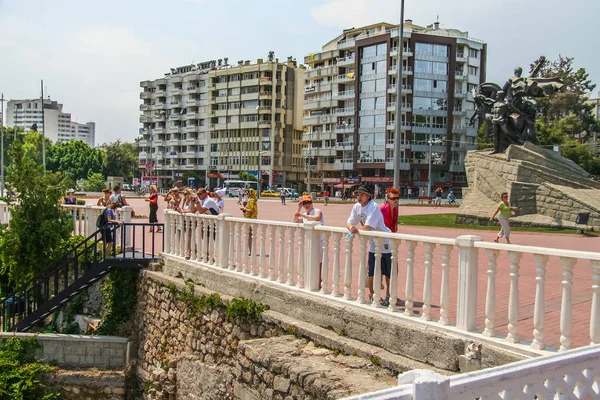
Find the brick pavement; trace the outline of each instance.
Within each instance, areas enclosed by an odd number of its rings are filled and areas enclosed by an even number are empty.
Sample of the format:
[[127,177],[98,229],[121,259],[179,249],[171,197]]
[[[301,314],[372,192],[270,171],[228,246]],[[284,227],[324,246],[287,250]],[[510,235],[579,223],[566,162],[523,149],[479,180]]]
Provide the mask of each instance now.
[[[573,302],[573,347],[589,344],[589,316],[591,304],[591,271],[588,265],[575,265],[573,272],[572,298]],[[560,307],[562,292],[562,270],[559,260],[551,258],[547,266],[546,281],[546,312],[545,330],[549,346],[556,349],[559,345]],[[577,235],[528,233],[515,232],[510,238],[514,244],[585,251],[597,251],[600,247],[600,238],[591,238]],[[524,256],[520,263],[519,294],[519,328],[523,338],[530,339],[533,328],[533,310],[535,291],[535,264],[533,258]],[[509,264],[506,253],[501,253],[498,259],[496,281],[497,302],[496,317],[497,332],[502,336],[506,335],[508,309],[509,275]],[[480,236],[486,241],[492,241],[495,236],[495,231],[472,231],[468,229],[449,229],[445,228],[400,226],[400,232],[408,234],[453,238],[466,234],[474,234]],[[287,205],[283,206],[278,199],[260,199],[259,204],[259,219],[291,222],[293,213],[297,210],[297,202],[288,201]],[[480,252],[480,265],[478,287],[478,313],[477,328],[482,330],[485,326],[485,293],[487,285],[487,260],[484,252]],[[353,203],[344,204],[314,205],[324,211],[326,225],[343,227]],[[424,280],[424,251],[422,246],[418,246],[415,253],[414,286],[416,308],[419,312]],[[435,271],[441,267],[441,256],[439,247],[434,251],[433,264],[433,273],[432,317],[436,320],[439,316],[439,293],[441,274]],[[456,300],[458,252],[453,250],[450,259],[450,283],[451,287],[450,308],[450,319],[455,320]],[[402,205],[399,215],[435,214],[456,212],[458,208],[414,207]],[[406,267],[401,261],[399,271],[398,298],[404,299]],[[128,200],[138,214],[148,214],[148,206],[144,200],[132,198]],[[236,200],[227,198],[225,202],[226,212],[236,217],[241,216]],[[358,255],[353,256],[353,288],[355,297],[358,275]],[[399,260],[406,260],[406,249],[401,244],[399,252]],[[163,220],[162,212],[164,204],[160,203],[159,222]],[[340,286],[343,288],[343,271]]]

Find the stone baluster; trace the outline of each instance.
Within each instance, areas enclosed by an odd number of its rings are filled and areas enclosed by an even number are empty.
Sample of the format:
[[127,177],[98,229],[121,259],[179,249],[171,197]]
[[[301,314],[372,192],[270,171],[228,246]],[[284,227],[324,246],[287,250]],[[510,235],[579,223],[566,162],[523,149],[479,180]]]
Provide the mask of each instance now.
[[191,233],[190,235],[191,229],[191,222],[192,222],[189,214],[185,213],[184,215],[183,213],[183,231],[184,235],[183,239],[184,249],[184,256],[190,251],[191,254]]
[[98,228],[96,226],[97,215],[93,210],[91,205],[86,205],[85,208],[85,236],[88,237],[94,233]]
[[590,330],[591,345],[595,345],[600,344],[600,261],[594,261],[590,261],[593,274],[592,279],[592,303],[591,307]]
[[[227,239],[229,240],[227,256],[227,265],[229,270],[235,270],[235,261],[234,257],[235,255],[234,251],[235,239],[235,232],[237,223],[225,220],[226,222],[226,229],[228,233],[229,238]],[[231,215],[225,214],[226,217],[229,217]]]
[[331,294],[334,296],[339,296],[340,294],[339,290],[340,268],[340,244],[342,235],[339,233],[332,233],[333,241],[333,261],[332,284],[332,290]]
[[413,300],[414,276],[414,262],[416,242],[412,241],[406,241],[407,253],[407,270],[405,292],[405,308],[404,315],[412,317],[413,315],[413,309],[414,305]]
[[284,284],[286,279],[285,274],[285,227],[279,227],[279,255],[277,260],[279,266],[278,277],[277,281]]
[[[207,254],[209,250],[210,236],[213,233],[210,229],[210,220],[200,217],[201,224],[201,236],[200,234],[201,239],[200,244],[201,244],[200,249],[201,253],[198,260],[202,260],[207,263]],[[209,233],[210,230],[210,235]]]
[[358,295],[356,301],[361,304],[366,303],[365,296],[365,289],[367,274],[367,267],[366,263],[368,240],[364,235],[358,235],[359,242],[359,253],[360,255],[358,281]]
[[244,230],[242,222],[236,222],[236,230],[237,242],[235,250],[236,252],[236,261],[237,259],[236,270],[238,272],[243,272],[245,267],[244,261],[245,257],[244,248]]
[[258,267],[257,262],[258,258],[257,256],[258,254],[257,237],[260,233],[259,232],[259,224],[251,224],[249,229],[251,229],[252,233],[251,244],[252,242],[252,248],[250,254],[249,254],[251,259],[250,262],[251,266],[250,267],[250,272],[252,276],[258,276]]
[[510,268],[510,286],[509,293],[508,316],[508,333],[506,339],[508,342],[515,343],[519,343],[519,330],[518,326],[519,308],[519,295],[518,291],[519,269],[520,268],[519,264],[522,254],[523,253],[512,251],[508,251],[508,257],[511,263]]
[[449,324],[449,294],[450,290],[449,281],[449,267],[450,253],[452,249],[452,245],[440,245],[442,257],[441,256],[442,264],[442,272],[440,294],[440,315],[439,324],[444,326]]
[[171,217],[169,213],[168,214],[168,209],[163,210],[164,220],[164,231],[163,233],[165,242],[164,247],[164,252],[168,254],[172,253],[171,252],[171,234],[172,230],[171,223]]
[[375,259],[373,281],[373,294],[372,298],[371,307],[375,308],[380,307],[382,278],[381,263],[382,254],[381,251],[383,248],[383,238],[376,237],[374,238],[375,248]]
[[322,265],[320,276],[320,293],[324,294],[328,294],[329,278],[328,280],[329,270],[329,244],[331,233],[329,232],[321,232],[322,238],[323,236],[322,242],[321,253],[323,254]]
[[390,311],[396,311],[397,307],[396,305],[397,301],[398,270],[399,265],[398,260],[398,247],[401,242],[402,241],[395,239],[390,240],[391,250],[391,261],[390,265],[391,267],[389,284],[390,286],[389,290],[390,294],[389,304],[388,309]]
[[209,241],[209,248],[207,254],[207,263],[210,265],[215,265],[216,260],[216,256],[218,252],[218,244],[220,233],[218,229],[218,221],[214,219],[208,220],[210,228]]
[[297,272],[297,286],[300,288],[304,288],[304,277],[305,255],[306,251],[305,246],[305,233],[304,229],[297,228],[298,236],[298,245],[299,243],[298,250],[298,255]]
[[277,272],[275,268],[276,241],[275,239],[276,237],[277,226],[271,225],[269,231],[269,267],[268,276],[269,280],[274,281],[277,279]]
[[345,257],[345,262],[344,285],[344,299],[348,300],[352,300],[352,288],[351,290],[352,284],[352,251],[354,236],[350,236],[346,238]]
[[291,227],[288,227],[288,249],[287,272],[287,285],[294,286],[295,284],[293,277],[294,253],[294,244],[293,242],[295,238],[295,228]]
[[436,245],[433,243],[428,243],[423,243],[425,251],[425,261],[424,265],[425,271],[423,291],[423,305],[421,319],[427,321],[431,321],[431,308],[432,286],[432,268],[433,252]]
[[184,247],[185,223],[183,214],[179,214],[178,217],[178,240],[177,238],[178,246],[178,254],[180,257],[184,257],[185,247]]
[[536,290],[534,308],[534,316],[533,321],[534,325],[533,336],[534,338],[530,347],[540,350],[545,349],[544,336],[545,310],[545,280],[546,266],[548,259],[547,255],[534,254],[534,260],[536,264]]
[[487,282],[486,300],[485,311],[486,318],[485,321],[485,328],[482,334],[489,337],[495,337],[495,324],[496,302],[496,278],[497,258],[499,254],[499,250],[491,249],[486,249],[487,259],[488,257]]
[[258,274],[261,278],[265,278],[268,276],[265,272],[265,266],[266,244],[266,238],[265,233],[266,229],[266,225],[262,224],[259,226],[260,234],[260,255],[258,268]]
[[242,225],[242,252],[240,256],[243,263],[243,266],[242,271],[245,273],[250,273],[249,269],[248,260],[248,249],[249,251],[248,242],[248,224],[244,223]]
[[573,276],[572,271],[577,259],[565,257],[561,257],[560,260],[563,268],[562,293],[560,320],[560,329],[561,333],[560,340],[561,345],[559,351],[569,350],[571,346],[572,322],[572,313],[573,311],[571,293],[573,281],[572,280]]

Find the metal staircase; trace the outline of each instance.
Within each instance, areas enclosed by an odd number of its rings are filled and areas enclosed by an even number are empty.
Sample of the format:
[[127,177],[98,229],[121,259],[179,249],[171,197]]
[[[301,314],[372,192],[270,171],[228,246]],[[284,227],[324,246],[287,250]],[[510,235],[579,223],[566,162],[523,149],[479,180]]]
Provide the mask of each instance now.
[[[107,228],[114,237],[114,245],[109,254],[105,254],[105,249],[102,241],[104,230],[100,229],[82,241],[20,287],[10,292],[8,296],[2,300],[1,307],[2,331],[25,331],[67,303],[92,284],[117,268],[132,268],[141,269],[147,267],[149,262],[156,259],[164,247],[164,237],[156,232],[147,233],[146,228],[151,226],[163,228],[161,224],[136,223],[126,223],[121,226],[113,225]],[[138,237],[140,244],[136,244],[136,232]]]

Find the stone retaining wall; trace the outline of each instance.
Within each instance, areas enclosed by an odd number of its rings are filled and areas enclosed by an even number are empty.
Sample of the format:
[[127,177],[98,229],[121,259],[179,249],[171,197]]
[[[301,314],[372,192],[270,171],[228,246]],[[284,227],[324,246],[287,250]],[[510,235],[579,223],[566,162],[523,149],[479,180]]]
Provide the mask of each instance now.
[[[297,380],[290,369],[294,365],[302,365],[308,376],[315,371],[330,371],[335,365],[339,369],[344,369],[349,381],[340,380],[340,374],[319,378],[319,387],[335,388],[345,395],[369,392],[377,389],[395,385],[397,372],[427,367],[423,364],[388,353],[384,350],[344,337],[337,341],[335,332],[324,330],[313,334],[308,326],[299,322],[297,326],[284,316],[278,316],[274,311],[266,311],[257,321],[248,321],[242,318],[228,319],[223,309],[208,309],[197,312],[191,311],[189,288],[179,279],[167,277],[157,272],[145,271],[140,282],[134,329],[137,334],[137,361],[136,372],[146,399],[220,399],[265,398],[283,399],[291,393],[305,393],[307,398],[338,398],[325,395],[314,387],[314,380]],[[319,337],[319,342],[340,350],[317,349],[324,353],[307,355],[303,361],[298,350],[309,346],[310,336]],[[286,365],[285,370],[271,370],[269,374],[280,375],[291,384],[286,390],[268,377],[267,370],[276,365]],[[341,362],[333,363],[327,359],[338,355],[350,364],[370,365],[363,374],[362,367],[353,369]],[[193,289],[196,296],[204,296],[214,293],[196,285]],[[249,350],[262,345],[264,358]],[[359,377],[364,384],[353,386],[351,379]],[[286,332],[304,338],[285,336]],[[372,365],[370,357],[382,366]],[[360,357],[342,356],[353,353]],[[223,294],[223,302],[231,298]],[[287,351],[277,351],[283,347],[287,346]]]

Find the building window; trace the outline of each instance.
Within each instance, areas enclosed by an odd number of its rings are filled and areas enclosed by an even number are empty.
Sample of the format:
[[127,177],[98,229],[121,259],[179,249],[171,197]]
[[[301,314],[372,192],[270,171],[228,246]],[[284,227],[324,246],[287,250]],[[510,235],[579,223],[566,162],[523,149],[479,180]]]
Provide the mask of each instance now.
[[468,73],[471,75],[478,75],[478,68],[473,66],[469,66],[468,69]]
[[476,49],[469,49],[469,57],[475,58],[479,58],[479,51]]

